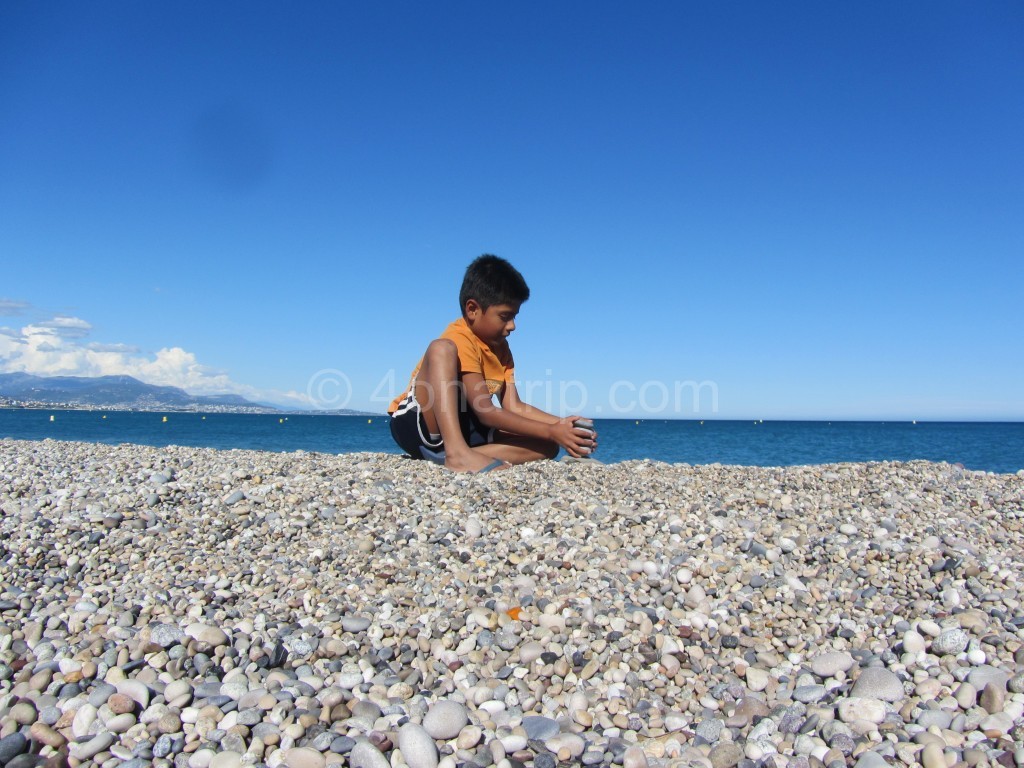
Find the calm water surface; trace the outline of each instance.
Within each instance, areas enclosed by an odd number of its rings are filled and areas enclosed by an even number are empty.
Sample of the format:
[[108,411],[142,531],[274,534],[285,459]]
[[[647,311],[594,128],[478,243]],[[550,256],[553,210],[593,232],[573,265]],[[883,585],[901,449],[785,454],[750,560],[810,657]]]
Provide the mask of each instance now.
[[[1024,423],[844,422],[597,420],[600,444],[596,457],[605,462],[640,459],[697,464],[713,463],[774,466],[841,462],[924,459],[964,464],[967,468],[998,472],[1015,472],[1024,468]],[[131,443],[158,446],[175,444],[201,447],[339,453],[363,451],[401,453],[392,441],[387,417],[165,413],[22,410],[0,409],[0,438],[72,440],[112,444]]]

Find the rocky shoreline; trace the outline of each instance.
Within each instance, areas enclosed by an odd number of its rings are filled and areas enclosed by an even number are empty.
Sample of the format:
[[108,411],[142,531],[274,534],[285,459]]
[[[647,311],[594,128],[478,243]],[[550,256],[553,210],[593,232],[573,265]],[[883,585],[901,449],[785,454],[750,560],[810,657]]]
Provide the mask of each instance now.
[[780,468],[550,462],[472,478],[385,454],[333,455],[0,440],[0,765],[177,766],[224,768],[243,765],[381,768],[591,765],[801,768],[1024,765],[1024,475],[994,475],[926,461]]

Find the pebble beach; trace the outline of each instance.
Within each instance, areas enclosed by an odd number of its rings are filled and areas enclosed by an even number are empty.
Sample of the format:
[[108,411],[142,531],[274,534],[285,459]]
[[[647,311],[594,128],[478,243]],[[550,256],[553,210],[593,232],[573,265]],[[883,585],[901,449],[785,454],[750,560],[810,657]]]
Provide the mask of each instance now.
[[552,461],[471,477],[393,455],[290,453],[0,439],[0,766],[120,766],[354,768],[553,768],[558,765],[723,768],[1024,766],[1024,472],[997,475],[929,462],[847,464],[778,468]]

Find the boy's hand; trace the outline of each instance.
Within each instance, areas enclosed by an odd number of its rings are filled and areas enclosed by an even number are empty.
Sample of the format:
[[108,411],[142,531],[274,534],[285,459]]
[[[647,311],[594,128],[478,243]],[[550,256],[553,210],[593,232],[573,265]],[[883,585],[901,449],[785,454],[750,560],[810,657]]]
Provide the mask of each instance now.
[[597,432],[574,427],[573,422],[582,417],[578,416],[570,416],[559,420],[551,426],[551,439],[563,448],[572,456],[576,458],[582,458],[590,456],[597,446]]

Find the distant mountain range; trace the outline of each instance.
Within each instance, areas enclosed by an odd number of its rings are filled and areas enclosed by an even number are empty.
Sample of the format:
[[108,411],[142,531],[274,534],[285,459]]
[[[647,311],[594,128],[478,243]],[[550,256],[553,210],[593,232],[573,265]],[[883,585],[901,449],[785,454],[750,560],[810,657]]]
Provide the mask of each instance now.
[[0,374],[0,397],[20,402],[118,409],[151,410],[213,410],[247,412],[275,412],[280,409],[250,401],[238,395],[193,395],[177,387],[150,385],[129,376],[73,377],[44,377],[21,373]]

